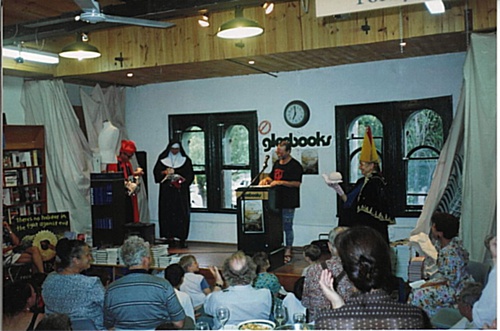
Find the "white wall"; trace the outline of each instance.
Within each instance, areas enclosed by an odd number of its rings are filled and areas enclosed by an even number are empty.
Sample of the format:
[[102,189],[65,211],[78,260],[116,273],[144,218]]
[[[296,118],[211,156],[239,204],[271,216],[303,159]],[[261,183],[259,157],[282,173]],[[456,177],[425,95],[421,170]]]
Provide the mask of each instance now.
[[[263,74],[223,78],[197,80],[150,85],[127,89],[126,112],[127,128],[130,136],[137,144],[139,149],[148,152],[148,170],[150,175],[158,155],[168,144],[168,114],[190,114],[200,112],[235,112],[243,110],[257,110],[258,121],[269,120],[272,124],[271,132],[280,137],[291,133],[295,136],[308,136],[317,133],[334,136],[334,106],[341,105],[416,99],[452,95],[455,109],[458,101],[462,78],[462,69],[465,58],[464,52],[434,56],[339,66],[328,68],[282,73],[278,73],[278,78]],[[333,190],[327,188],[320,176],[305,175],[301,191],[301,208],[297,209],[294,223],[295,233],[295,245],[303,245],[318,237],[319,233],[327,232],[338,223],[335,217],[336,201]],[[236,243],[236,216],[231,214],[192,213],[192,221],[189,240]],[[9,124],[24,124],[24,113],[20,101],[23,78],[5,76],[3,87],[3,108]],[[307,125],[299,129],[290,129],[283,120],[283,108],[290,101],[296,99],[306,101],[311,109],[311,118]],[[335,141],[328,147],[319,148],[319,173],[328,173],[335,170]],[[158,187],[149,176],[149,203],[152,222],[157,222]],[[415,219],[400,220],[390,233],[392,239],[404,238],[413,226]],[[79,94],[80,86],[67,84],[68,94],[73,105],[81,105]],[[273,152],[263,152],[262,140],[270,135],[259,136],[260,159]]]
[[[271,133],[276,133],[278,137],[285,136],[292,132],[294,136],[310,136],[318,132],[335,137],[334,110],[337,105],[406,100],[453,95],[454,110],[458,101],[462,78],[462,69],[465,58],[464,52],[434,56],[356,64],[293,72],[278,73],[278,79],[265,74],[187,81],[150,85],[127,89],[126,110],[126,121],[130,138],[136,142],[139,150],[145,150],[148,154],[148,170],[151,175],[158,155],[168,144],[168,115],[219,112],[235,112],[245,110],[257,110],[258,121],[269,120],[272,125]],[[317,238],[319,233],[327,232],[338,223],[335,217],[336,205],[335,192],[325,185],[321,176],[305,175],[301,189],[301,208],[296,210],[294,225],[295,233],[295,246],[304,245]],[[189,240],[236,243],[236,215],[193,213]],[[283,109],[288,102],[296,99],[305,101],[311,109],[311,117],[306,126],[296,129],[288,128],[283,119]],[[329,147],[318,148],[320,174],[335,171],[335,140]],[[152,221],[157,223],[158,187],[149,175],[149,204]],[[391,231],[392,240],[405,237],[416,220],[400,220],[401,231]],[[259,135],[260,159],[271,152],[263,153],[262,140],[268,136]]]
[[3,106],[2,111],[6,114],[7,124],[12,125],[21,125],[25,123],[24,112],[20,102],[21,92],[23,82],[23,78],[7,76],[3,76]]

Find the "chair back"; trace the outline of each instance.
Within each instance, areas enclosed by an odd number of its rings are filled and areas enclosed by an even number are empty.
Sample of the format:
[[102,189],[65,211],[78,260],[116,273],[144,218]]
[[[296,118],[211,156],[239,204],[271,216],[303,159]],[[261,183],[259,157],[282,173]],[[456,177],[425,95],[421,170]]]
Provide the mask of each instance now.
[[467,266],[467,271],[471,274],[475,281],[482,283],[484,287],[485,286],[487,282],[490,270],[491,270],[491,266],[485,263],[474,261],[469,261],[468,265]]

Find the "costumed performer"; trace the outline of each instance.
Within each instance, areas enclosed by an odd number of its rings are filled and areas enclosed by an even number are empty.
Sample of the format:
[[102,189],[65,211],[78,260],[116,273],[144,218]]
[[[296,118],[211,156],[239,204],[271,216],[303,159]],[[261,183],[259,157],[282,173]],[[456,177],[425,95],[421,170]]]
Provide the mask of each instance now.
[[344,203],[340,211],[340,215],[339,226],[368,226],[378,231],[387,243],[389,243],[388,228],[388,224],[395,224],[395,220],[389,211],[386,190],[387,184],[380,171],[379,158],[372,135],[371,128],[367,125],[361,150],[359,169],[363,176],[355,184],[354,188],[346,194],[344,192],[339,183],[326,183],[334,189],[341,198]]
[[192,162],[185,152],[180,142],[174,140],[169,143],[167,147],[159,156],[154,168],[154,174],[155,182],[159,184],[159,217],[160,237],[171,239],[176,238],[180,239],[180,247],[187,248],[186,241],[189,233],[190,219],[190,186],[194,179],[194,175]]
[[131,140],[122,140],[119,154],[117,157],[117,163],[108,164],[106,168],[106,172],[122,172],[124,176],[126,189],[126,219],[127,223],[139,223],[140,221],[138,202],[136,191],[138,187],[138,178],[144,174],[143,169],[139,167],[134,170],[130,161],[136,151],[136,144]]

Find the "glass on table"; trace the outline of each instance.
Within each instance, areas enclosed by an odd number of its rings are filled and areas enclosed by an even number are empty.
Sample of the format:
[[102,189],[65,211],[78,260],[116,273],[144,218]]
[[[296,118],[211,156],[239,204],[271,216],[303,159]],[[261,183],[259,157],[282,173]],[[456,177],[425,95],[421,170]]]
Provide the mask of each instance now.
[[306,318],[305,314],[301,313],[297,313],[293,314],[293,321],[294,325],[296,323],[302,324],[306,323]]
[[195,326],[195,330],[210,330],[210,327],[208,323],[204,321],[201,321],[197,322]]

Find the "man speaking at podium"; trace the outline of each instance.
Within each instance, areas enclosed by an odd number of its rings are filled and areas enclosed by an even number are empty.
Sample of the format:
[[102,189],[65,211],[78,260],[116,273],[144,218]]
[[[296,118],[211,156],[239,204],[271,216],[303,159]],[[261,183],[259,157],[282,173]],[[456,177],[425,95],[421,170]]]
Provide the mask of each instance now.
[[278,159],[273,165],[270,175],[260,181],[259,185],[269,185],[276,189],[276,208],[280,208],[285,238],[285,244],[284,263],[289,263],[292,258],[292,249],[294,236],[293,229],[293,221],[295,208],[300,207],[300,187],[302,179],[303,171],[301,164],[290,155],[292,147],[290,141],[284,140],[278,144],[276,151]]

